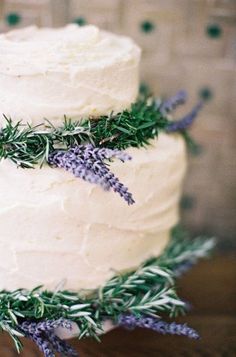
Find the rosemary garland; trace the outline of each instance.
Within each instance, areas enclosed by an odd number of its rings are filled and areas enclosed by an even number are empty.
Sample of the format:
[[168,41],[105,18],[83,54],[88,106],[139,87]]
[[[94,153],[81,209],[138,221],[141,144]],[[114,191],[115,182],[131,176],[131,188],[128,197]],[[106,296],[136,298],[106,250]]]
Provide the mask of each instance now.
[[127,154],[122,151],[129,147],[141,147],[149,144],[150,140],[158,136],[160,131],[171,133],[178,131],[182,134],[189,148],[196,152],[198,148],[186,130],[194,121],[203,104],[199,102],[189,113],[179,120],[175,121],[170,120],[169,114],[179,105],[184,103],[187,95],[185,91],[179,91],[176,95],[162,102],[155,99],[148,94],[140,94],[136,103],[132,104],[131,108],[115,115],[112,113],[108,116],[103,116],[99,118],[89,118],[75,122],[65,117],[62,127],[55,127],[46,119],[44,124],[36,126],[24,125],[19,122],[15,123],[9,118],[4,116],[6,125],[0,130],[0,159],[9,159],[19,167],[24,168],[32,168],[36,165],[42,166],[45,162],[51,166],[61,168],[88,182],[100,185],[106,190],[112,190],[120,195],[129,206],[136,202],[128,190],[111,171],[108,164],[112,159],[117,158],[123,161],[127,161]]
[[115,276],[103,286],[97,290],[78,293],[69,291],[47,291],[41,286],[29,291],[21,288],[15,291],[0,291],[0,329],[7,332],[12,338],[18,351],[22,349],[20,338],[27,335],[22,328],[24,321],[38,322],[43,321],[59,321],[65,319],[75,322],[78,326],[80,331],[80,338],[88,336],[98,339],[98,334],[102,332],[102,325],[105,320],[110,319],[116,324],[121,323],[121,317],[125,314],[132,314],[136,319],[149,316],[157,319],[163,314],[167,314],[172,317],[184,312],[186,305],[177,295],[175,281],[181,266],[192,265],[200,258],[206,257],[214,246],[214,240],[199,238],[193,240],[186,238],[184,234],[174,229],[171,242],[160,257],[150,259],[141,265],[134,271]]
[[29,125],[24,125],[19,122],[15,123],[4,115],[6,124],[0,131],[0,159],[9,159],[19,167],[24,168],[32,168],[36,165],[42,166],[45,162],[51,166],[61,168],[88,182],[100,185],[104,190],[112,190],[120,195],[129,206],[136,202],[128,189],[111,171],[108,164],[112,159],[117,158],[123,162],[132,158],[122,151],[129,147],[139,147],[148,145],[150,140],[158,136],[159,131],[164,131],[168,133],[180,132],[191,150],[196,152],[198,148],[194,143],[186,129],[192,124],[201,108],[203,103],[199,103],[184,117],[176,121],[171,121],[169,115],[177,106],[183,104],[186,99],[186,92],[180,90],[176,95],[162,102],[146,94],[140,95],[136,103],[132,104],[131,108],[115,115],[103,116],[97,119],[91,118],[75,122],[65,117],[62,127],[55,127],[47,119],[44,124],[33,127]]
[[162,102],[148,95],[140,95],[137,101],[128,109],[116,114],[112,114],[98,118],[89,118],[78,121],[74,121],[69,118],[65,117],[62,126],[58,127],[54,127],[52,123],[46,120],[44,124],[33,126],[28,124],[24,125],[20,122],[14,123],[11,119],[4,115],[5,120],[5,124],[0,130],[0,159],[9,159],[14,162],[17,166],[24,168],[32,168],[37,164],[41,165],[48,160],[50,154],[57,150],[67,150],[73,147],[81,145],[92,144],[94,147],[124,150],[129,147],[140,147],[148,145],[151,139],[157,137],[160,131],[165,131],[170,133],[176,131],[181,132],[188,143],[192,142],[186,133],[186,129],[191,125],[202,105],[198,104],[185,117],[173,122],[169,115],[177,106],[184,103],[186,98],[186,93],[181,91],[174,96]]
[[148,141],[158,135],[158,129],[167,127],[168,121],[157,109],[154,100],[148,100],[141,97],[137,102],[132,105],[130,110],[126,110],[116,115],[103,116],[98,119],[91,118],[78,121],[73,121],[65,116],[62,126],[57,128],[50,122],[46,121],[45,124],[33,127],[29,125],[23,125],[19,122],[14,124],[10,118],[5,117],[6,125],[0,130],[0,158],[9,159],[21,167],[26,168],[30,168],[38,164],[42,165],[48,158],[49,154],[58,149],[62,149],[66,150],[72,147],[89,143],[96,147],[114,148],[123,150],[130,146],[139,147],[148,144]]

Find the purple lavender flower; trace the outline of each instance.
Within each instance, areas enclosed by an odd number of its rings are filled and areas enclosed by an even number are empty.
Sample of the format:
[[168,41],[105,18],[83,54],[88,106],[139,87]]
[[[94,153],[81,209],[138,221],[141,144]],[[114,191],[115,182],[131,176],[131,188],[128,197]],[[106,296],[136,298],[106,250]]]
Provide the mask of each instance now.
[[37,334],[33,334],[35,335],[28,336],[38,347],[43,353],[44,355],[44,357],[55,357],[55,355],[52,349],[50,344],[46,339],[41,336],[38,336]]
[[65,328],[69,330],[72,330],[72,323],[68,320],[61,318],[57,320],[44,320],[37,323],[36,326],[38,332],[43,331],[52,331],[59,327],[61,327]]
[[186,91],[182,90],[180,90],[173,96],[169,98],[162,103],[159,108],[160,112],[165,115],[165,114],[170,112],[174,110],[177,106],[185,103],[187,98],[187,94]]
[[56,357],[54,352],[58,352],[66,356],[79,356],[74,349],[67,344],[54,334],[54,329],[60,326],[66,328],[71,329],[72,327],[71,323],[67,320],[63,319],[56,320],[46,320],[38,322],[25,321],[21,324],[20,328],[26,336],[30,339],[35,342],[38,347],[43,353],[45,357]]
[[118,193],[129,205],[134,203],[132,195],[128,190],[110,170],[105,160],[109,160],[113,158],[117,158],[123,162],[132,159],[129,155],[122,151],[115,149],[97,148],[90,144],[86,145],[80,145],[69,149],[68,151],[58,150],[50,154],[48,160],[49,164],[66,170],[70,172],[75,176],[81,178],[86,181],[100,185],[106,190],[114,189],[112,190]]
[[180,335],[188,337],[194,339],[198,339],[199,337],[198,333],[193,329],[189,327],[185,324],[178,324],[174,322],[169,323],[157,318],[146,316],[137,317],[131,314],[124,314],[120,316],[118,322],[119,325],[129,329],[133,329],[137,327],[146,328],[150,329],[162,334]]
[[47,335],[48,339],[55,351],[61,354],[68,356],[75,357],[79,355],[77,353],[69,344],[62,340],[52,332],[48,332]]
[[[131,156],[125,152],[117,149],[99,148],[92,146],[94,145],[88,144],[85,149],[84,151],[84,155],[85,159],[92,158],[95,160],[101,160],[116,158],[124,162],[130,160],[131,160]],[[79,152],[81,152],[80,149]]]
[[176,266],[174,270],[174,273],[176,277],[180,277],[193,267],[194,263],[189,261],[186,261]]
[[92,171],[96,176],[100,178],[101,182],[103,182],[103,187],[108,190],[111,189],[120,194],[121,198],[122,196],[128,204],[133,204],[134,202],[131,193],[129,193],[127,188],[121,183],[120,183],[118,178],[112,173],[106,165],[101,165],[100,161],[94,161],[90,159],[86,161],[86,165],[88,169]]
[[201,101],[185,116],[181,119],[177,121],[171,123],[167,126],[166,130],[167,132],[171,132],[180,131],[185,129],[189,127],[193,122],[197,116],[199,112],[202,108],[203,106],[203,102]]

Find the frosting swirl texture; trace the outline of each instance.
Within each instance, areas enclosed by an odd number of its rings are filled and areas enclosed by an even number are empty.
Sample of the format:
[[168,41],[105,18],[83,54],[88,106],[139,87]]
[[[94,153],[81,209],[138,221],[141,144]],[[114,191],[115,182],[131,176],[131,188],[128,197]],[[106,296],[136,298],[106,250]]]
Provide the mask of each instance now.
[[[45,118],[59,124],[64,115],[74,118],[79,118],[87,116],[98,116],[110,113],[111,111],[118,112],[130,106],[137,96],[139,79],[138,71],[140,56],[140,49],[131,39],[100,30],[93,25],[81,27],[72,24],[58,29],[44,28],[40,29],[34,26],[6,33],[0,35],[0,89],[1,93],[0,104],[0,113],[9,116],[14,120],[21,120],[35,124],[39,124]],[[1,115],[0,124],[3,119]]]
[[116,272],[120,272],[134,268],[146,259],[160,254],[168,241],[170,228],[178,222],[178,204],[181,191],[181,186],[186,167],[185,145],[181,136],[175,135],[160,134],[157,140],[153,140],[148,148],[130,148],[128,151],[134,159],[124,164],[118,161],[111,162],[112,170],[131,191],[136,201],[135,205],[129,206],[113,192],[107,193],[97,186],[78,179],[61,169],[53,169],[48,166],[32,170],[20,169],[6,159],[0,163],[0,289],[32,288],[42,284],[49,289],[55,288],[58,283],[65,280],[65,288],[75,290],[99,287]]

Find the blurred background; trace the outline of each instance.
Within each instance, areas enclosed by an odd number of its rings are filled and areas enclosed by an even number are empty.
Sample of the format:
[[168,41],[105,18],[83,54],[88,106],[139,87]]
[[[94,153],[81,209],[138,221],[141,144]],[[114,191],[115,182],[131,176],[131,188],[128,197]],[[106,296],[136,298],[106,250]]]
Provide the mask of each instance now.
[[[207,99],[207,103],[191,133],[200,146],[195,155],[190,157],[189,171],[185,184],[181,205],[184,224],[195,234],[204,233],[219,237],[221,249],[231,250],[236,244],[234,237],[236,229],[236,165],[235,161],[236,131],[236,0],[88,0],[0,0],[0,32],[33,24],[41,26],[60,26],[73,21],[80,26],[90,23],[111,31],[132,36],[143,49],[141,72],[141,80],[148,85],[156,95],[168,96],[183,88],[188,91],[189,99],[185,111],[200,98]],[[178,110],[177,115],[182,113]]]

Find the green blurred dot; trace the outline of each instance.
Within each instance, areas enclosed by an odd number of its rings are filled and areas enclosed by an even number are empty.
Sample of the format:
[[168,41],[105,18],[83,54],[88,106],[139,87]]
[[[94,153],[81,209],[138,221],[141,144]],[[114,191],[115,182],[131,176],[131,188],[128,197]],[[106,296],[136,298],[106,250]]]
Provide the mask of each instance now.
[[195,200],[193,196],[188,195],[184,195],[181,200],[180,205],[183,210],[188,210],[193,208],[195,204]]
[[198,156],[202,155],[203,151],[204,153],[204,148],[200,145],[199,144],[195,144],[195,146],[190,149],[191,154],[194,156]]
[[144,82],[141,82],[140,86],[139,87],[139,93],[145,96],[148,96],[150,93],[150,88],[148,84]]
[[144,20],[146,21],[141,22],[140,27],[142,32],[147,33],[148,33],[152,32],[155,28],[155,24],[152,22],[148,20]]
[[199,97],[205,101],[208,101],[212,99],[213,95],[213,94],[212,90],[208,87],[202,87],[204,88],[200,89],[199,93]]
[[17,13],[8,13],[5,18],[6,21],[9,26],[15,26],[20,23],[21,19],[21,16]]
[[206,32],[209,37],[215,39],[221,37],[223,31],[222,30],[221,26],[218,24],[209,24],[206,29]]
[[74,24],[75,23],[80,26],[83,26],[87,24],[87,23],[86,19],[82,16],[79,17],[74,20]]

